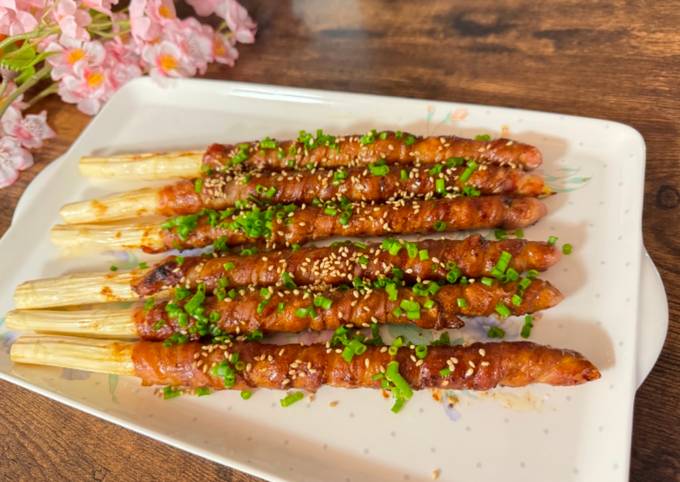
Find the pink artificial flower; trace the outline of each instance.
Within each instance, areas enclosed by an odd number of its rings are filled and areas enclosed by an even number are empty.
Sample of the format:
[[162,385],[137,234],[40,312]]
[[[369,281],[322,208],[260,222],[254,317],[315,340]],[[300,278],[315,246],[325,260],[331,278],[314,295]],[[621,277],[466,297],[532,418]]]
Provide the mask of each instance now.
[[82,2],[85,7],[99,11],[108,15],[112,15],[111,7],[119,2],[117,0],[82,0]]
[[250,17],[246,9],[235,0],[223,0],[217,6],[215,12],[219,16],[225,19],[226,23],[238,42],[243,43],[253,43],[256,31],[256,24]]
[[176,11],[172,0],[131,0],[129,8],[131,32],[134,38],[140,41],[149,42],[154,42],[158,40],[162,32],[165,23],[172,20],[176,19]]
[[46,118],[46,110],[37,115],[33,114],[26,115],[23,119],[18,109],[6,111],[2,118],[2,126],[5,134],[17,139],[24,148],[31,149],[36,149],[42,146],[43,140],[51,138],[55,136],[54,131],[47,125]]
[[65,102],[77,104],[77,108],[86,114],[93,115],[97,113],[103,104],[110,96],[112,92],[112,88],[106,78],[106,73],[102,67],[92,68],[87,67],[80,73],[76,75],[67,75],[62,78],[58,87],[58,92],[60,96]]
[[221,0],[187,0],[186,4],[187,3],[192,6],[196,13],[201,16],[208,16],[214,13],[216,9],[218,4]]
[[33,165],[33,158],[30,152],[23,148],[18,140],[9,136],[0,137],[0,188],[8,186],[15,182],[18,177],[18,172],[26,169]]
[[104,65],[108,73],[107,80],[112,91],[116,90],[133,78],[138,77],[142,75],[142,71],[139,65],[140,58],[129,46],[118,39],[105,43],[106,57]]
[[195,69],[201,74],[205,73],[208,63],[213,62],[213,30],[210,26],[202,24],[192,17],[167,23],[164,32],[164,38],[169,41],[180,47],[188,63],[192,64]]
[[234,47],[230,41],[226,39],[224,35],[214,33],[213,38],[213,56],[215,61],[224,64],[228,65],[233,67],[239,55],[238,50]]
[[29,32],[35,29],[38,24],[38,19],[42,12],[45,6],[44,0],[0,0],[0,34],[10,36]]
[[151,45],[146,45],[142,53],[142,57],[149,67],[150,74],[155,80],[160,81],[167,77],[187,77],[195,74],[196,68],[182,51],[179,46],[169,41],[165,40],[157,44]]
[[54,41],[47,46],[46,51],[55,53],[47,57],[47,61],[52,67],[51,75],[54,80],[59,80],[67,75],[79,76],[86,67],[95,67],[103,63],[105,56],[105,48],[99,41],[93,41],[89,42],[78,42],[71,47],[66,48]]
[[79,7],[75,0],[57,0],[53,14],[54,18],[58,22],[61,32],[60,43],[67,45],[71,45],[76,41],[88,41],[90,38],[88,31],[84,28],[90,24],[92,19],[87,11]]

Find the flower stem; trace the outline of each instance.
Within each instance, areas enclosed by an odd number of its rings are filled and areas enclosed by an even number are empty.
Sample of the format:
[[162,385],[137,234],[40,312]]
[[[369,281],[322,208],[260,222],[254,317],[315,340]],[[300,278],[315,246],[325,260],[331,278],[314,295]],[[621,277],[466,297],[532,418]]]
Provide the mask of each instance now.
[[49,75],[51,68],[50,66],[46,64],[32,77],[26,81],[8,96],[0,105],[0,119],[1,119],[8,107],[20,96],[44,78]]
[[1,99],[8,85],[8,81],[6,77],[4,75],[0,84],[0,99]]
[[44,89],[33,97],[31,99],[27,104],[27,108],[31,107],[41,99],[50,95],[58,91],[58,83],[53,83]]
[[17,35],[8,37],[0,42],[0,50],[21,40],[31,39],[40,37],[46,34],[48,35],[59,31],[59,27],[51,27],[44,29],[37,29],[33,31],[22,34]]

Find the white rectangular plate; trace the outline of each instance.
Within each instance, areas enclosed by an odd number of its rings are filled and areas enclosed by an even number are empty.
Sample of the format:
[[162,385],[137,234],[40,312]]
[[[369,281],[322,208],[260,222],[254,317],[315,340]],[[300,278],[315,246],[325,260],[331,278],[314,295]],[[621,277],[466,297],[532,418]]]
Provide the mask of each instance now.
[[[0,314],[12,308],[11,292],[21,281],[81,270],[106,270],[111,263],[122,264],[115,254],[68,259],[61,257],[48,241],[48,227],[58,222],[58,208],[66,203],[131,187],[89,182],[78,175],[77,162],[81,155],[203,147],[212,142],[232,142],[263,137],[292,138],[301,130],[359,134],[371,128],[407,130],[418,134],[504,135],[538,146],[544,153],[543,173],[558,193],[546,201],[550,215],[525,232],[528,239],[544,240],[552,234],[574,245],[574,251],[545,275],[566,294],[565,302],[545,313],[534,329],[532,341],[578,350],[602,368],[602,379],[584,386],[565,388],[535,386],[528,389],[499,389],[484,395],[458,391],[459,402],[453,410],[433,400],[430,391],[419,392],[398,416],[377,391],[321,388],[312,402],[306,400],[283,410],[278,404],[282,392],[260,390],[247,402],[236,392],[223,392],[207,397],[182,397],[165,402],[131,378],[87,374],[78,371],[12,365],[7,354],[14,334],[1,331],[0,376],[49,397],[199,455],[274,480],[376,481],[431,480],[432,470],[441,469],[440,480],[575,480],[627,480],[635,383],[635,358],[641,242],[641,218],[645,153],[643,138],[629,126],[606,121],[536,112],[453,103],[328,92],[226,82],[184,80],[162,89],[147,79],[139,79],[119,91],[62,158],[52,164],[28,187],[13,225],[0,243]],[[484,320],[472,320],[462,335],[466,341],[485,338]],[[507,321],[509,339],[517,339],[521,320]],[[401,332],[393,328],[384,332],[388,338]]]

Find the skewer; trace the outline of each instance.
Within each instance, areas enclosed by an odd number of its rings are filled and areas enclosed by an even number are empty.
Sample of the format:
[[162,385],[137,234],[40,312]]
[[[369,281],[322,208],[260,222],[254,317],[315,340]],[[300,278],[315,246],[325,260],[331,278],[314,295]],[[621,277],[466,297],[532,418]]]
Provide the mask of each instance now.
[[560,250],[546,243],[514,239],[489,241],[476,234],[461,240],[423,240],[414,243],[391,239],[378,243],[345,242],[323,247],[312,246],[247,255],[223,254],[217,257],[171,257],[146,270],[71,274],[61,277],[27,281],[17,287],[14,297],[16,307],[25,309],[136,300],[141,296],[161,296],[180,285],[195,288],[203,282],[210,293],[217,287],[220,279],[225,279],[231,288],[283,286],[286,277],[299,286],[307,286],[316,284],[337,285],[354,281],[377,280],[391,275],[396,269],[403,273],[405,281],[413,283],[422,280],[455,281],[462,276],[472,277],[493,276],[493,269],[506,251],[511,258],[506,267],[520,273],[532,270],[544,271],[560,259]]
[[489,316],[503,310],[508,315],[523,315],[552,307],[562,300],[562,294],[546,281],[534,280],[524,288],[518,282],[488,286],[481,283],[442,286],[433,282],[416,285],[413,289],[397,288],[393,283],[386,289],[361,290],[358,297],[353,290],[330,289],[317,291],[295,290],[255,290],[205,298],[202,290],[181,292],[181,300],[150,302],[126,308],[99,308],[75,310],[13,310],[6,315],[6,326],[15,330],[71,334],[83,336],[141,338],[147,340],[163,340],[180,335],[196,341],[203,335],[218,333],[239,335],[255,332],[299,332],[305,330],[335,330],[342,326],[368,327],[374,324],[410,324],[426,329],[460,328],[464,323],[457,316]]
[[289,246],[337,236],[364,237],[398,234],[421,234],[495,228],[515,229],[531,226],[547,213],[545,205],[535,198],[510,198],[502,196],[484,196],[434,199],[408,202],[402,200],[391,203],[375,204],[351,204],[333,203],[327,206],[311,206],[277,205],[260,208],[256,206],[223,217],[221,212],[213,211],[172,218],[164,223],[135,223],[58,225],[52,228],[51,236],[54,243],[63,248],[143,249],[148,252],[160,252],[172,249],[188,249],[208,246],[219,239],[227,246],[266,242],[268,247]]
[[413,167],[381,166],[371,169],[360,167],[336,170],[323,169],[281,172],[250,172],[243,174],[215,173],[203,176],[194,181],[184,180],[159,188],[147,188],[66,205],[59,212],[66,224],[102,222],[152,215],[168,216],[194,213],[206,208],[219,210],[231,207],[237,202],[257,198],[273,204],[289,203],[302,204],[316,202],[336,201],[342,197],[351,202],[382,202],[399,199],[420,199],[433,196],[488,195],[500,194],[537,197],[551,194],[541,176],[505,167],[489,166],[466,173],[466,165],[441,165],[434,169],[430,166]]
[[467,139],[451,136],[418,137],[408,133],[386,131],[380,132],[372,131],[364,135],[353,135],[337,137],[318,132],[316,136],[303,131],[296,141],[278,141],[267,138],[257,141],[229,145],[213,144],[205,152],[197,151],[131,154],[103,157],[88,156],[81,159],[80,168],[83,176],[124,179],[163,179],[179,177],[194,178],[201,175],[203,166],[214,169],[300,169],[310,165],[323,168],[369,164],[382,160],[389,164],[429,164],[446,161],[451,158],[462,158],[482,163],[522,168],[528,170],[538,167],[542,162],[542,155],[537,148],[509,139],[481,140]]
[[128,154],[104,157],[86,156],[80,159],[79,168],[82,175],[86,177],[99,178],[113,178],[123,180],[148,180],[197,177],[200,173],[204,151],[179,151],[181,152],[158,153]]
[[325,343],[303,346],[299,344],[273,345],[249,342],[240,342],[206,346],[198,343],[190,343],[166,347],[160,342],[142,342],[130,343],[87,339],[75,337],[25,336],[19,338],[11,347],[10,357],[13,362],[54,366],[139,377],[144,385],[167,385],[187,388],[244,389],[255,387],[278,389],[294,388],[315,391],[323,385],[345,388],[380,388],[382,381],[402,403],[411,397],[412,390],[435,388],[486,390],[499,386],[519,387],[535,383],[555,385],[575,385],[598,379],[601,375],[595,366],[578,353],[525,342],[477,343],[466,346],[431,346],[417,359],[415,350],[408,347],[397,348],[393,355],[385,347],[364,345],[365,350],[353,354],[349,361],[335,350],[327,350]]
[[131,287],[137,271],[120,271],[115,273],[107,272],[83,273],[65,275],[60,277],[42,279],[24,282],[17,287],[14,294],[14,301],[17,308],[35,308],[64,306],[95,303],[103,303],[134,300],[138,297]]

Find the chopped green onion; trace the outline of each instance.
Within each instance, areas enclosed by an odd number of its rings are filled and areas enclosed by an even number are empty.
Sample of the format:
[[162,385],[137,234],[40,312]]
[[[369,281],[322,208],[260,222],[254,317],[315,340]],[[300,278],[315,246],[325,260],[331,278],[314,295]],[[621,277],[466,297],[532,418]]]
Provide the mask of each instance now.
[[394,392],[397,399],[401,399],[408,400],[412,398],[413,392],[407,381],[402,376],[399,372],[399,363],[396,361],[392,361],[388,363],[385,374],[386,379],[394,384]]
[[176,256],[175,259],[176,264],[179,266],[181,266],[184,262],[185,259],[184,256]]
[[314,298],[314,306],[319,307],[325,310],[327,310],[331,308],[332,304],[332,300],[326,297],[319,295]]
[[445,180],[440,178],[435,180],[435,191],[439,194],[444,194],[446,193],[446,189]]
[[145,262],[141,262],[138,264],[138,268],[141,269],[146,269],[148,268],[148,264]]
[[297,287],[297,285],[293,279],[292,275],[288,272],[282,272],[281,275],[281,280],[285,288],[289,289],[293,289]]
[[429,258],[429,254],[428,250],[424,249],[422,249],[418,251],[418,253],[419,259],[422,261],[428,260]]
[[277,141],[269,137],[266,137],[260,141],[258,146],[262,149],[275,149],[279,146],[278,145]]
[[571,254],[573,250],[573,246],[569,243],[567,243],[563,245],[562,250],[563,254],[568,255],[570,255]]
[[461,166],[465,163],[465,159],[461,157],[451,157],[446,160],[447,167],[457,167]]
[[358,257],[357,261],[362,267],[366,267],[368,265],[369,261],[368,257],[366,255],[362,255]]
[[500,327],[496,326],[492,326],[488,329],[487,333],[487,337],[490,338],[496,338],[501,339],[505,337],[505,331]]
[[495,238],[498,240],[502,240],[507,238],[507,233],[505,230],[501,229],[495,229],[494,232]]
[[526,315],[525,317],[524,324],[521,330],[521,336],[526,339],[530,337],[533,326],[533,321],[534,319],[532,315]]
[[475,136],[475,140],[478,141],[489,141],[491,140],[491,136],[487,134],[483,134]]
[[519,274],[516,270],[512,268],[508,268],[505,273],[505,279],[504,277],[505,282],[515,281],[519,278]]
[[460,308],[465,308],[469,305],[468,304],[465,298],[457,298],[457,306]]
[[397,413],[401,411],[406,401],[402,398],[396,398],[391,410],[393,413]]
[[440,370],[439,373],[441,377],[448,377],[451,373],[451,369],[447,367]]
[[533,269],[530,270],[526,272],[526,277],[530,279],[535,279],[539,274],[539,272],[537,270]]
[[455,265],[453,265],[449,270],[446,276],[446,280],[451,284],[453,284],[457,282],[461,275],[461,271],[460,268]]
[[164,386],[166,387],[163,387],[163,398],[166,400],[171,399],[177,397],[181,395],[181,391],[179,389],[172,387],[168,386]]
[[522,297],[517,294],[514,294],[511,299],[512,304],[515,306],[520,306],[522,302]]
[[334,185],[338,185],[348,177],[348,171],[343,169],[339,169],[333,173],[333,183]]
[[385,290],[388,296],[388,300],[391,301],[396,301],[398,297],[398,290],[395,283],[389,283],[385,285]]
[[438,220],[433,225],[434,229],[438,232],[442,232],[446,230],[447,229],[447,225],[444,221]]
[[115,265],[111,265],[109,270],[114,272],[118,270],[118,267]]
[[427,172],[431,175],[437,175],[441,173],[443,169],[443,165],[441,164],[436,164]]
[[196,193],[200,193],[202,191],[203,185],[203,179],[201,178],[197,178],[194,183],[194,190]]
[[494,281],[492,278],[486,277],[482,277],[480,281],[482,281],[480,282],[486,286],[490,286],[489,287],[493,285]]
[[431,342],[431,346],[449,346],[451,342],[450,341],[449,333],[446,331],[444,331],[437,340],[435,340]]
[[524,233],[523,229],[519,228],[515,230],[514,234],[516,238],[522,238],[524,237]]
[[197,387],[194,392],[196,396],[205,396],[210,394],[211,393],[211,389],[208,387]]
[[414,144],[416,141],[416,137],[412,135],[409,134],[404,141],[404,143],[406,146],[410,146]]
[[553,245],[557,242],[558,238],[559,237],[553,236],[549,236],[547,242],[547,244],[552,246]]
[[386,140],[389,134],[387,131],[382,131],[379,135],[380,140]]
[[478,165],[476,162],[472,160],[467,163],[467,166],[463,173],[460,176],[460,181],[464,183],[468,181],[476,169],[477,169]]
[[510,310],[507,306],[501,303],[498,303],[495,308],[495,311],[499,314],[502,319],[504,319],[511,315],[511,311]]
[[400,172],[400,180],[404,181],[408,180],[409,176],[408,171],[405,169],[401,169]]
[[368,166],[369,171],[372,175],[381,177],[387,175],[389,172],[389,166],[383,163],[384,164],[378,163],[373,163]]
[[252,396],[252,392],[249,390],[242,390],[240,393],[241,398],[245,400],[247,400],[251,398]]
[[415,348],[415,353],[416,357],[420,359],[424,359],[427,355],[428,351],[428,349],[427,345],[417,345]]
[[283,407],[287,407],[303,399],[304,397],[304,393],[302,392],[292,392],[287,395],[282,399],[280,401],[280,405]]
[[367,145],[373,143],[375,140],[377,133],[375,129],[372,129],[371,131],[365,134],[361,137],[359,141],[361,145]]
[[149,312],[154,306],[155,301],[154,298],[149,298],[145,300],[144,304],[144,308],[143,308],[145,313]]
[[434,307],[435,302],[433,300],[429,299],[428,299],[423,303],[423,307],[428,310]]
[[235,268],[235,263],[230,261],[231,262],[224,263],[223,266],[224,270],[227,271],[231,270]]

